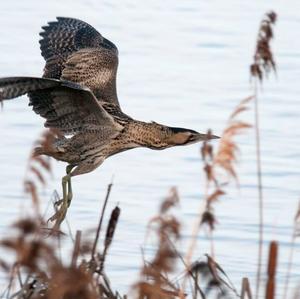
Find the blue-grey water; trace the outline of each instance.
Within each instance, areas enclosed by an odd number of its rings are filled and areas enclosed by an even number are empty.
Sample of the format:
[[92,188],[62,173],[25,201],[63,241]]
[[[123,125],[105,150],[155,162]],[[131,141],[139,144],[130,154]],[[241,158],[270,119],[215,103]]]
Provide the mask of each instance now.
[[[211,127],[216,134],[221,134],[229,115],[241,99],[251,95],[248,67],[252,59],[259,22],[266,11],[273,9],[279,14],[273,46],[278,72],[277,79],[273,74],[260,91],[261,135],[263,177],[265,206],[265,233],[264,264],[269,240],[279,240],[279,268],[277,273],[278,287],[281,294],[286,270],[294,217],[300,195],[300,108],[299,102],[300,52],[300,1],[217,1],[190,0],[186,1],[147,1],[128,0],[118,1],[82,0],[48,1],[26,0],[2,1],[0,15],[0,76],[27,75],[40,76],[44,63],[39,51],[38,36],[41,26],[59,16],[76,17],[87,21],[119,47],[118,93],[122,109],[136,119],[158,122],[174,126],[188,127],[204,132]],[[92,173],[74,178],[73,185],[75,195],[67,217],[73,232],[79,229],[85,231],[96,227],[108,183],[114,178],[114,184],[108,208],[108,212],[118,203],[122,211],[114,241],[107,260],[107,270],[113,286],[124,292],[137,280],[142,263],[141,248],[144,244],[147,221],[156,214],[160,203],[172,186],[177,186],[181,200],[177,213],[182,221],[182,232],[181,251],[185,252],[204,195],[205,183],[199,152],[199,144],[156,152],[145,149],[132,150],[110,158],[98,169]],[[254,289],[258,243],[258,208],[254,132],[250,130],[237,139],[240,149],[237,169],[240,186],[238,190],[234,184],[228,187],[227,194],[214,206],[219,221],[214,235],[216,258],[239,290],[242,276],[248,276]],[[24,195],[22,183],[31,146],[41,131],[43,122],[28,106],[26,96],[5,104],[0,116],[0,168],[0,234],[6,235],[10,224],[19,217],[31,214],[31,201]],[[60,192],[60,178],[64,172],[64,164],[54,162],[54,178],[41,194],[45,210],[52,192],[55,188]],[[296,245],[292,279],[293,289],[300,281],[300,247]],[[209,242],[202,231],[194,257],[201,257],[210,250]],[[240,117],[249,122],[253,122],[253,109]],[[0,285],[4,287],[6,278],[2,272]],[[147,244],[151,249],[155,244],[151,237]],[[67,240],[64,251],[68,252],[70,245]]]

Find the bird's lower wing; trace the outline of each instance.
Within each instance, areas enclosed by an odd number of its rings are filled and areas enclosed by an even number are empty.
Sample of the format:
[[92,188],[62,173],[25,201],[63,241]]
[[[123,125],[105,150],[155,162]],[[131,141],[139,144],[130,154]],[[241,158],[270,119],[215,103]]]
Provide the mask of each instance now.
[[51,79],[53,80],[46,80],[42,78],[26,77],[8,77],[4,78],[0,78],[0,100],[6,100],[15,98],[30,92],[38,90],[42,90],[59,86],[60,83],[59,80]]
[[89,89],[83,88],[79,85],[75,83],[66,81],[62,81],[54,79],[27,77],[11,77],[7,78],[0,78],[0,100],[8,100],[28,93],[30,101],[28,105],[32,105],[35,112],[46,119],[45,126],[51,128],[59,129],[63,134],[72,134],[84,131],[106,131],[114,134],[120,130],[121,128],[105,110],[97,100]]

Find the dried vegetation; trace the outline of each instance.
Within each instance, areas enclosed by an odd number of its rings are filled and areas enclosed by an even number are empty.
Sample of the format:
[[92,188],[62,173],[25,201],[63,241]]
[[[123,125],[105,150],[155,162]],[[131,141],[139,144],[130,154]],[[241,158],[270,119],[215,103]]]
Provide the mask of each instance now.
[[[261,278],[263,235],[263,204],[260,157],[258,105],[258,92],[255,84],[253,96],[248,97],[239,104],[231,115],[216,150],[208,140],[203,143],[201,152],[206,180],[204,196],[204,203],[201,207],[192,235],[190,246],[184,257],[180,247],[181,223],[172,212],[179,203],[179,196],[176,188],[172,188],[162,203],[157,216],[153,217],[148,223],[148,235],[155,234],[157,241],[157,248],[149,262],[144,260],[138,281],[134,284],[128,296],[119,294],[111,285],[105,271],[105,261],[113,240],[121,210],[117,205],[111,213],[102,245],[99,245],[104,216],[113,184],[109,184],[95,236],[92,242],[86,240],[83,232],[77,231],[70,260],[60,260],[60,240],[68,238],[62,232],[49,226],[43,218],[39,207],[38,186],[45,185],[52,173],[50,161],[47,157],[36,155],[34,151],[30,157],[24,183],[26,192],[30,195],[36,214],[34,219],[21,219],[10,228],[15,231],[13,237],[1,239],[0,246],[15,256],[11,263],[4,259],[0,258],[0,268],[8,274],[9,280],[8,286],[1,297],[6,298],[36,299],[40,298],[57,299],[100,299],[136,298],[140,299],[211,298],[253,298],[254,294],[258,299]],[[238,177],[236,166],[239,151],[235,137],[253,126],[241,120],[241,113],[247,110],[254,101],[255,124],[256,133],[260,224],[258,269],[256,291],[253,295],[248,277],[243,277],[240,292],[234,287],[225,271],[216,260],[213,245],[210,254],[206,254],[206,259],[192,261],[200,229],[205,228],[213,244],[213,232],[218,221],[214,209],[214,204],[225,195],[227,186],[232,180],[238,184]],[[261,82],[276,66],[269,42],[273,37],[273,26],[277,17],[273,11],[265,16],[260,26],[253,63],[250,68],[251,74],[255,82]],[[276,293],[276,269],[278,257],[278,242],[272,241],[269,248],[267,275],[264,298],[273,299]],[[287,298],[290,274],[293,262],[293,253],[296,239],[299,235],[300,208],[295,216],[295,225],[283,298]],[[46,131],[35,146],[50,144],[57,132]],[[178,264],[185,269],[182,273],[178,273]]]

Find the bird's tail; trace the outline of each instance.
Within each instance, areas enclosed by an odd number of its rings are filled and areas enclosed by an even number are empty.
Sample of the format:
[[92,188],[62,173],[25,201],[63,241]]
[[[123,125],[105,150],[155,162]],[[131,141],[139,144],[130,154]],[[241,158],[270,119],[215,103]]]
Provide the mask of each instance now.
[[0,100],[12,99],[25,94],[29,92],[32,92],[37,90],[41,90],[54,87],[62,84],[59,80],[43,78],[27,77],[7,77],[5,78],[0,78]]

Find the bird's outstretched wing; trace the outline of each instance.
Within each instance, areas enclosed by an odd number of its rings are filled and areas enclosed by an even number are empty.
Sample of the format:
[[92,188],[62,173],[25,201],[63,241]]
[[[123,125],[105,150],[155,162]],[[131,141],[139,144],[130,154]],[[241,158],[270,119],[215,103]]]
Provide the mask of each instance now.
[[96,131],[100,133],[100,131],[108,137],[116,134],[122,129],[106,111],[88,88],[83,88],[79,85],[75,83],[62,81],[56,79],[25,77],[0,78],[0,101],[14,98],[28,93],[30,100],[29,105],[32,105],[35,112],[46,119],[45,127],[54,128],[66,135],[81,132],[92,132]]
[[57,21],[48,23],[40,34],[42,37],[40,44],[41,52],[46,61],[46,65],[44,71],[44,77],[68,80],[82,85],[91,89],[97,99],[101,101],[119,105],[117,97],[116,86],[116,79],[118,63],[118,51],[116,46],[104,37],[90,25],[78,19],[57,17]]

